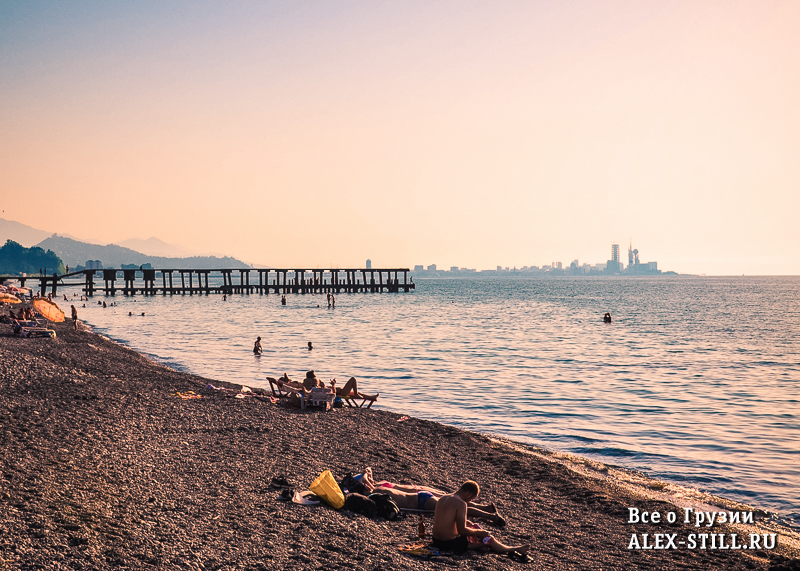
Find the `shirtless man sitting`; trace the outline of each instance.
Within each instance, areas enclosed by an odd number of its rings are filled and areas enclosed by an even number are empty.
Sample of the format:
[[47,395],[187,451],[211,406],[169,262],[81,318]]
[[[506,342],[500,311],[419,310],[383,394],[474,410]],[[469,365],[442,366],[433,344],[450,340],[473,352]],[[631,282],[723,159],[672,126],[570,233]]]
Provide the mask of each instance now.
[[472,527],[471,522],[467,522],[467,503],[477,498],[480,490],[477,483],[471,480],[465,482],[457,492],[442,497],[437,503],[434,515],[434,522],[432,532],[434,546],[440,549],[461,553],[477,549],[490,550],[497,553],[506,553],[514,551],[525,554],[529,549],[528,545],[510,546],[501,543],[491,536],[488,531]]

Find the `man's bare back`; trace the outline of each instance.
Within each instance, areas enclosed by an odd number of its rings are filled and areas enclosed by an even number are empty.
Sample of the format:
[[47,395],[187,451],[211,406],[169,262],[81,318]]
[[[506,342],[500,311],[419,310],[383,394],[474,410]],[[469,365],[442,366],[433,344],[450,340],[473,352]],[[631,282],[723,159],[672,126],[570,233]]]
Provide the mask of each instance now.
[[466,526],[466,515],[467,505],[465,501],[454,494],[449,494],[440,498],[436,506],[432,535],[435,539],[442,540],[450,540],[460,535],[457,524],[459,520],[464,522],[464,526]]
[[432,532],[434,545],[442,549],[460,552],[475,549],[489,549],[495,552],[502,553],[513,551],[524,553],[530,548],[526,545],[514,546],[504,545],[491,536],[489,532],[473,526],[467,520],[467,504],[478,497],[480,490],[478,484],[472,481],[466,481],[457,492],[440,497],[436,507]]

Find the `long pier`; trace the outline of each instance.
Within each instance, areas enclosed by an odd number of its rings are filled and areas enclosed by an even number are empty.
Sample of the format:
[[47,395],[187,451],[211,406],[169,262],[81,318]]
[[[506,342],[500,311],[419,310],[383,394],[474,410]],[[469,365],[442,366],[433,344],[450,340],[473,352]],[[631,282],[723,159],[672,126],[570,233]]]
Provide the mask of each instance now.
[[[0,284],[12,280],[18,280],[24,288],[26,281],[38,282],[42,293],[46,294],[49,288],[55,296],[59,287],[80,286],[87,297],[97,294],[114,295],[203,294],[260,294],[353,293],[408,292],[416,287],[412,278],[409,282],[408,268],[375,269],[371,268],[341,269],[270,269],[119,269],[83,270],[62,275],[42,276],[0,276]],[[211,285],[209,277],[213,274],[217,274]]]

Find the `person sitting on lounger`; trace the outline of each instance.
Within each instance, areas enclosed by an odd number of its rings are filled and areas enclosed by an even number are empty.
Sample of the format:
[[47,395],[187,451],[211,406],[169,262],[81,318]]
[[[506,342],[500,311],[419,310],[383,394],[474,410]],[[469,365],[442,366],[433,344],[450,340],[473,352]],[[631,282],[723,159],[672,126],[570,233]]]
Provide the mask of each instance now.
[[486,531],[475,527],[467,519],[468,502],[475,500],[478,496],[480,491],[478,484],[474,481],[468,480],[453,494],[442,496],[436,505],[432,534],[434,546],[440,549],[461,553],[475,549],[489,550],[499,553],[508,553],[514,551],[525,554],[529,549],[528,545],[509,546],[499,542]]
[[307,376],[303,383],[291,379],[287,374],[285,374],[277,379],[271,377],[267,377],[271,387],[272,395],[275,397],[287,396],[287,394],[282,394],[281,391],[288,394],[290,404],[296,406],[301,406],[300,396],[309,396],[312,388],[317,388],[316,381],[313,381]]
[[305,378],[302,383],[307,390],[309,391],[314,388],[326,388],[324,381],[317,377],[314,370],[309,370],[306,374]]
[[339,397],[352,397],[369,400],[375,400],[379,397],[380,393],[373,395],[367,395],[359,392],[357,379],[355,377],[351,377],[342,388],[336,388],[336,379],[331,380],[331,387]]
[[280,377],[276,380],[269,377],[266,378],[276,384],[279,389],[285,386],[292,389],[293,391],[305,394],[309,392],[312,387],[306,388],[305,384],[298,381],[292,380],[286,373]]
[[[375,400],[379,397],[379,393],[374,395],[369,395],[359,392],[357,378],[351,377],[344,386],[340,388],[336,387],[336,380],[335,378],[330,381],[330,386],[337,396],[342,397],[351,397],[369,400]],[[306,378],[303,383],[309,390],[316,387],[321,388],[325,388],[324,382],[316,376],[315,370],[311,370],[306,373]]]
[[[275,386],[279,389],[285,386],[296,393],[300,393],[304,395],[309,395],[312,389],[321,388],[326,388],[324,383],[316,377],[315,372],[312,370],[306,373],[306,376],[302,382],[292,380],[286,373],[278,379],[267,377],[271,385]],[[273,387],[273,394],[276,392]]]

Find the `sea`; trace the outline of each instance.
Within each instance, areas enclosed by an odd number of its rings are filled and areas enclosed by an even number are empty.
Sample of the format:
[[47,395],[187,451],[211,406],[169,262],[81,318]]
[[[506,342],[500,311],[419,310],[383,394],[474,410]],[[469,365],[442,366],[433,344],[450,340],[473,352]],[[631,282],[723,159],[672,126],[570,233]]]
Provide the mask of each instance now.
[[[389,410],[635,470],[658,479],[740,501],[771,512],[790,525],[800,525],[800,277],[712,277],[656,276],[492,279],[418,279],[415,290],[407,293],[339,293],[330,309],[325,294],[289,294],[285,307],[277,294],[190,295],[98,296],[76,304],[80,317],[97,332],[175,369],[251,387],[268,387],[266,376],[301,378],[308,369],[342,384],[354,375],[363,393],[381,393],[375,407]],[[258,335],[262,338],[263,354],[256,358],[251,349]],[[611,324],[602,321],[605,311],[612,314]]]

